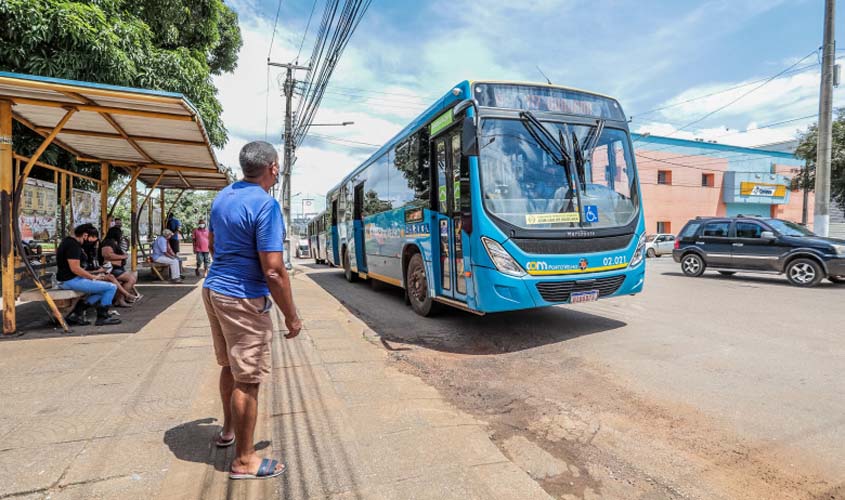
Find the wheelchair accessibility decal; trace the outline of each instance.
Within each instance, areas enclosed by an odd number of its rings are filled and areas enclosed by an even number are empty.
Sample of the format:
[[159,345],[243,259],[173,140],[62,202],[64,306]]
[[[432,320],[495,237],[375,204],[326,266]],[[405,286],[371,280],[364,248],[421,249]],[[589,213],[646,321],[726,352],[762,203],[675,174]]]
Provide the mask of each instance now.
[[599,211],[597,205],[584,205],[584,221],[588,223],[595,223],[599,221]]

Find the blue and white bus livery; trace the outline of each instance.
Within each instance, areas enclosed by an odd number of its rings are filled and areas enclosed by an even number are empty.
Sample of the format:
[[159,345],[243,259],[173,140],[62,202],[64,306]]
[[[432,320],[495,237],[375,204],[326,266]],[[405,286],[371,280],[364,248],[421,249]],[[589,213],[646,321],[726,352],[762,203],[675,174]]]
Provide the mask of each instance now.
[[326,259],[343,268],[347,280],[371,279],[403,287],[414,312],[427,317],[442,303],[478,314],[592,301],[605,297],[639,293],[643,288],[645,235],[637,171],[625,115],[616,99],[553,85],[464,81],[456,86],[327,193]]

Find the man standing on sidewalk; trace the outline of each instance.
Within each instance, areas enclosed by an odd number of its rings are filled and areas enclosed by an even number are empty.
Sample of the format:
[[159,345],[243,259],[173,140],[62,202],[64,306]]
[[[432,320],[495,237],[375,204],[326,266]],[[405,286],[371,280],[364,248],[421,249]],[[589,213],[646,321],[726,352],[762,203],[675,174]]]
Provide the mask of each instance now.
[[274,300],[284,315],[289,339],[296,337],[302,326],[293,302],[290,282],[283,260],[284,223],[278,203],[267,191],[278,182],[280,170],[277,153],[271,144],[256,140],[242,147],[238,158],[245,178],[225,188],[217,195],[212,205],[209,228],[211,253],[215,260],[204,283],[203,297],[211,328],[217,360],[221,367],[220,390],[224,414],[223,429],[216,439],[216,445],[222,447],[236,443],[236,456],[230,468],[230,479],[260,479],[279,476],[286,467],[276,460],[259,458],[255,452],[253,439],[257,416],[257,398],[260,384],[270,372],[273,321],[269,314]]
[[198,227],[194,230],[192,235],[193,247],[194,252],[197,258],[196,271],[196,276],[205,276],[210,265],[209,244],[209,231],[206,226],[206,222],[203,218],[198,221]]

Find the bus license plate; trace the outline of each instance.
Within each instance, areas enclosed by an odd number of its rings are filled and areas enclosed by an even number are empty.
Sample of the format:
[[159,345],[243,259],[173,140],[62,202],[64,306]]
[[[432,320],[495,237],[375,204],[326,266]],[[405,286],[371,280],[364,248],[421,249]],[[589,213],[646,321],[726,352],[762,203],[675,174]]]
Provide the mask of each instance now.
[[572,293],[570,297],[570,303],[574,304],[579,303],[584,303],[597,301],[599,294],[599,290],[589,290],[591,291],[576,292]]

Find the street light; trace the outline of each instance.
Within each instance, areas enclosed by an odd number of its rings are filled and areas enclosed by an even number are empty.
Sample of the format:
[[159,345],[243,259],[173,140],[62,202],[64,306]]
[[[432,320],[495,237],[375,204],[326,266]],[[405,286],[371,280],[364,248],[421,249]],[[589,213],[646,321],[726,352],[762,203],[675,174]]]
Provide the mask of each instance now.
[[[283,171],[284,179],[283,184],[284,190],[282,194],[283,198],[282,209],[283,207],[283,215],[288,228],[291,229],[291,220],[290,205],[292,196],[290,194],[290,175],[294,161],[293,161],[294,148],[288,141],[288,137],[285,137],[285,158]],[[286,251],[284,254],[285,266],[288,270],[292,269],[292,263],[290,260],[291,251],[289,230],[286,234],[286,240],[284,243]],[[354,121],[345,121],[340,123],[310,124],[309,127],[316,126],[344,126],[353,125]],[[286,120],[285,129],[285,133],[293,128],[290,120]],[[287,110],[291,109],[290,99],[291,93],[286,93],[288,99]],[[288,79],[292,78],[288,69]]]
[[323,123],[313,124],[309,125],[312,127],[317,126],[345,126],[352,125],[355,123],[352,121],[343,121],[345,122],[337,123]]

